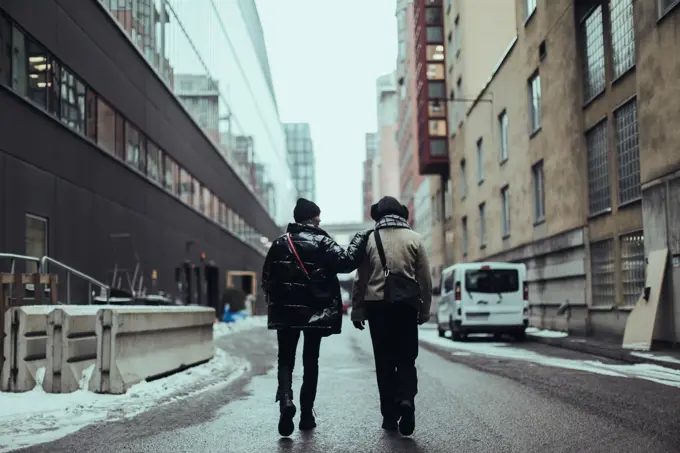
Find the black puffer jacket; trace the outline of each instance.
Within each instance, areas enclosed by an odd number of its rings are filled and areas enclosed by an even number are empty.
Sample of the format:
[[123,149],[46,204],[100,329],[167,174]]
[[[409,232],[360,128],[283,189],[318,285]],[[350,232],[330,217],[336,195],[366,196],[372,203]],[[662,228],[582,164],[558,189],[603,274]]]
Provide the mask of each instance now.
[[309,330],[317,330],[326,335],[340,333],[342,321],[342,301],[337,273],[347,273],[356,269],[364,257],[366,242],[370,230],[357,233],[346,250],[339,245],[322,229],[309,225],[290,223],[287,229],[295,248],[307,271],[308,276],[298,263],[297,259],[287,240],[287,235],[283,235],[274,241],[266,257],[262,274],[262,286],[267,298],[268,308],[268,327],[275,330],[290,328]]

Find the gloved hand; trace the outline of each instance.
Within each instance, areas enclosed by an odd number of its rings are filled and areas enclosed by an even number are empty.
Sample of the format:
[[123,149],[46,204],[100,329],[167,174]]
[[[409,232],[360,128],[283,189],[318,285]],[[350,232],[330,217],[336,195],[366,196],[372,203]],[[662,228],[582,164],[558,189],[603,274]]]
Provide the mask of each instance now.
[[355,328],[359,330],[365,330],[364,321],[353,321],[353,324]]

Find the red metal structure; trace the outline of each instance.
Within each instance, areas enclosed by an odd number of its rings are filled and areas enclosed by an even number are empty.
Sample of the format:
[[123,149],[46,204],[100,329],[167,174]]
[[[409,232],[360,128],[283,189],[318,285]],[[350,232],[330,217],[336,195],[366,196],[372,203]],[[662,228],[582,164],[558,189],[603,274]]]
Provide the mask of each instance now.
[[417,90],[418,146],[419,167],[422,175],[448,175],[449,169],[449,148],[448,141],[447,102],[444,23],[444,11],[443,0],[415,0],[415,21],[416,65]]

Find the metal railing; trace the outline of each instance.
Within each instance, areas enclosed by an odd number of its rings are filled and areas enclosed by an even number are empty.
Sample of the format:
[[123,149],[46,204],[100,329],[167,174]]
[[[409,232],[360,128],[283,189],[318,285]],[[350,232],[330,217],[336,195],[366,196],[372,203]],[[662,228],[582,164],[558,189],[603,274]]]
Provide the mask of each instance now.
[[47,264],[50,263],[66,271],[66,299],[70,304],[71,286],[71,275],[78,277],[88,283],[88,304],[92,304],[92,285],[99,287],[101,296],[108,300],[110,292],[110,287],[94,278],[75,269],[48,256],[43,256],[40,260],[40,273],[47,273]]
[[34,262],[38,265],[40,265],[41,259],[37,257],[8,253],[0,253],[0,259],[7,259],[11,260],[10,274],[15,272],[15,264],[17,260],[25,261]]

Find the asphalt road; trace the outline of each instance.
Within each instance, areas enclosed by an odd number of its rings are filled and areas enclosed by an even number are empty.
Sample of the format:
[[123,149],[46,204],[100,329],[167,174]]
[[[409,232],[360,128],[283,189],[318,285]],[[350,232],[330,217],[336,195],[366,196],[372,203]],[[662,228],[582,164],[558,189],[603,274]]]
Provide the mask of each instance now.
[[[419,360],[420,393],[417,398],[417,427],[412,439],[382,432],[374,373],[373,360],[368,331],[358,332],[347,322],[344,335],[328,338],[322,344],[320,386],[316,409],[319,428],[312,434],[295,433],[290,439],[280,439],[277,430],[277,406],[274,402],[276,384],[275,369],[275,335],[262,329],[246,332],[223,338],[218,345],[230,353],[247,357],[252,363],[251,371],[224,391],[203,393],[196,398],[162,406],[130,420],[92,426],[57,441],[16,451],[55,453],[133,452],[138,453],[242,453],[289,452],[364,453],[420,452],[557,453],[602,453],[613,452],[680,453],[680,389],[646,380],[606,376],[583,371],[562,369],[523,361],[463,353],[455,356],[448,348],[426,345],[421,348]],[[512,347],[574,360],[601,360],[581,354],[532,343]],[[296,371],[296,396],[299,392],[301,363]]]

